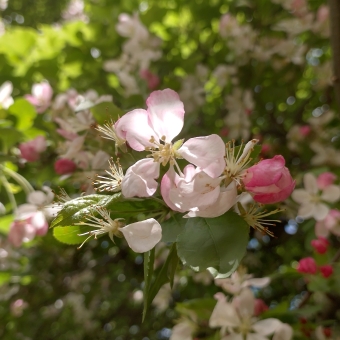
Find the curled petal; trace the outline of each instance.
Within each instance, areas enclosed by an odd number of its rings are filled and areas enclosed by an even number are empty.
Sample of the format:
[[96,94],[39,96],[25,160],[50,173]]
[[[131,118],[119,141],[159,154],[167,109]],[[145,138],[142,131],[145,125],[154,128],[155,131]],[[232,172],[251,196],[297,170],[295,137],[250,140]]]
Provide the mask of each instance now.
[[170,142],[179,134],[183,127],[184,117],[184,106],[177,93],[170,89],[164,89],[166,90],[155,91],[151,93],[146,102],[148,107],[147,111],[149,115],[149,119],[153,128],[156,132],[159,139],[161,139],[164,135],[166,138],[166,142]]
[[128,142],[131,148],[137,151],[141,151],[145,150],[145,147],[152,146],[150,142],[151,137],[158,137],[156,133],[149,124],[149,120],[147,111],[142,109],[137,109],[127,113],[122,117],[115,123],[115,129],[117,134],[119,138]]
[[151,218],[146,220],[130,224],[124,227],[119,229],[123,234],[128,244],[132,250],[138,253],[143,253],[150,250],[161,240],[162,234],[162,230],[160,225],[155,219]]
[[192,138],[185,142],[178,152],[183,158],[199,167],[204,171],[210,176],[214,178],[218,177],[222,172],[225,167],[225,162],[224,158],[225,154],[225,145],[222,139],[218,135],[214,134],[208,136]]
[[159,177],[160,165],[152,160],[147,158],[138,161],[132,166],[127,170],[122,182],[121,186],[123,195],[128,198],[137,196],[138,197],[148,197],[153,195],[157,189],[158,183],[154,180]]

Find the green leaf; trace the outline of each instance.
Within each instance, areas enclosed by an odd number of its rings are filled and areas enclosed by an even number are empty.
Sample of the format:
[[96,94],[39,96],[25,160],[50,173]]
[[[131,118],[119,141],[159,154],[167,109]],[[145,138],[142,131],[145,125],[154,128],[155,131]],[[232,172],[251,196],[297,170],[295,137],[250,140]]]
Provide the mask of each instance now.
[[35,110],[33,106],[26,100],[24,98],[20,98],[15,101],[13,105],[10,106],[9,111],[9,112],[17,118],[17,122],[16,126],[19,131],[24,131],[28,129],[32,126],[34,119],[37,115]]
[[89,231],[93,230],[93,227],[87,226],[72,226],[70,227],[55,227],[53,230],[53,236],[59,241],[66,244],[70,245],[74,245],[83,243],[89,235],[79,236],[79,234],[83,234]]
[[187,220],[184,231],[177,237],[177,244],[178,254],[183,263],[188,265],[199,271],[207,269],[217,278],[224,278],[229,276],[235,271],[244,255],[248,241],[249,226],[239,215],[233,212],[229,212],[219,217],[207,219],[205,218],[191,218]]
[[[147,285],[145,285],[145,291],[146,295],[144,297],[144,301],[143,320],[144,320],[149,307],[160,289],[166,283],[170,282],[171,288],[173,285],[174,277],[179,260],[177,254],[176,248],[176,244],[173,244],[170,250],[170,252],[166,260],[151,286],[149,280]],[[148,289],[146,288],[147,286],[151,288]],[[147,278],[150,280],[150,277]]]
[[5,150],[8,149],[22,140],[23,136],[22,133],[14,128],[1,128],[0,126],[0,139],[2,142]]
[[194,299],[179,303],[176,304],[176,311],[180,314],[185,316],[192,317],[192,312],[194,312],[199,319],[205,321],[209,319],[216,304],[216,300],[211,298],[206,298],[202,299]]
[[153,274],[154,263],[155,255],[155,248],[154,248],[149,251],[144,253],[144,300],[143,313],[142,322],[144,322],[148,309],[149,303],[148,305],[150,287]]
[[117,121],[119,117],[123,115],[124,113],[121,109],[117,107],[114,103],[110,102],[103,102],[98,104],[97,104],[91,108],[91,111],[98,124],[102,124],[109,120]]
[[11,213],[10,215],[8,215],[0,217],[0,232],[6,234],[8,234],[10,227],[11,224],[14,219],[14,217]]
[[137,219],[146,217],[142,214],[145,214],[156,211],[161,211],[164,207],[159,203],[150,199],[126,199],[122,197],[120,193],[112,195],[90,195],[77,198],[65,203],[63,207],[51,224],[51,228],[60,226],[61,227],[71,226],[82,221],[84,222],[87,214],[95,212],[95,207],[104,207],[108,209],[112,218],[123,218],[128,219],[133,216]]
[[12,275],[10,274],[12,273],[6,272],[0,272],[0,286],[1,286],[6,283],[10,281]]
[[178,235],[182,232],[183,232],[187,219],[184,219],[181,214],[173,214],[171,218],[162,223],[161,222],[162,230],[162,241],[167,243],[168,242],[176,242],[177,238]]

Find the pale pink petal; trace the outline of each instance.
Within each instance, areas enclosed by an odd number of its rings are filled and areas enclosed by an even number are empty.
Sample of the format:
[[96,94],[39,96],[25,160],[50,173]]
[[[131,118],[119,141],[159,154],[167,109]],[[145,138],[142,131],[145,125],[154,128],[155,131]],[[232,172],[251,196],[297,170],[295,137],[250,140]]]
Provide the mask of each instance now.
[[268,319],[260,320],[253,325],[253,330],[258,333],[265,336],[273,334],[282,324],[283,323],[279,320],[274,318],[270,318]]
[[25,95],[25,99],[29,102],[34,106],[38,106],[40,104],[39,99],[34,96],[30,95]]
[[340,196],[340,187],[335,185],[328,185],[323,191],[321,197],[322,200],[332,203],[334,203],[339,200]]
[[226,147],[222,139],[218,135],[214,134],[208,136],[192,138],[185,142],[182,146],[178,151],[178,152],[183,158],[199,167],[204,171],[210,176],[214,178],[220,176],[226,166],[224,158],[225,154],[225,149]]
[[268,286],[270,282],[270,278],[269,277],[265,277],[263,278],[252,278],[245,281],[246,286],[250,286],[258,288],[262,288]]
[[34,142],[34,144],[36,151],[40,153],[46,150],[47,146],[45,137],[43,136],[38,136],[31,142]]
[[[3,104],[5,100],[7,100],[10,96],[13,90],[13,86],[11,82],[9,81],[7,81],[3,83],[0,88],[0,104]],[[5,107],[6,109],[9,107]]]
[[194,209],[183,217],[208,217],[208,218],[221,216],[226,212],[236,203],[237,199],[237,192],[235,182],[232,182],[226,190],[220,192],[218,199],[212,205],[206,206],[202,208],[198,208]]
[[248,318],[252,317],[254,313],[255,303],[255,299],[254,295],[250,289],[245,288],[241,291],[240,295],[234,298],[233,303],[234,307],[238,310],[239,315],[243,318]]
[[213,311],[209,321],[209,326],[213,328],[220,327],[235,327],[240,326],[241,322],[237,314],[235,309],[232,304],[229,303],[224,300],[220,299],[221,300],[218,300]]
[[152,129],[149,123],[149,119],[147,111],[142,109],[137,109],[127,113],[123,116],[115,123],[115,127],[118,137],[119,137],[128,142],[131,148],[137,151],[141,151],[145,150],[145,147],[152,146],[150,140],[152,136],[157,140],[158,136],[156,132]]
[[328,229],[326,227],[324,223],[324,221],[317,221],[315,225],[315,235],[318,237],[323,237],[327,238],[328,237],[330,233]]
[[268,340],[268,338],[260,334],[254,333],[248,333],[246,336],[246,340]]
[[281,324],[275,332],[275,333],[272,340],[291,340],[293,336],[293,331],[292,327],[288,324],[284,323],[281,323]]
[[127,170],[121,184],[122,192],[123,195],[128,198],[133,197],[148,197],[153,195],[157,189],[158,185],[157,181],[155,181],[159,176],[160,167],[159,163],[154,162],[153,159],[146,158],[148,159],[142,159],[137,162]]
[[155,219],[151,218],[146,220],[130,224],[124,227],[119,229],[123,234],[127,242],[132,250],[138,253],[143,253],[150,250],[161,240],[162,234],[162,229],[160,225]]
[[37,211],[32,217],[31,219],[31,223],[32,225],[35,229],[36,234],[41,236],[46,234],[48,230],[48,224],[46,220],[45,216],[41,211]]
[[318,221],[320,221],[326,218],[326,217],[329,212],[329,207],[326,205],[322,203],[319,203],[314,205],[315,207],[313,214],[314,218]]
[[18,207],[15,211],[15,218],[20,219],[25,219],[29,216],[30,216],[37,211],[38,207],[34,204],[30,204],[26,203],[19,206]]
[[33,192],[32,192],[28,195],[27,200],[30,203],[37,206],[43,206],[46,201],[46,195],[44,192],[40,191],[35,191]]
[[305,174],[303,180],[306,191],[312,194],[316,194],[318,191],[317,181],[314,175],[310,173],[306,173],[308,174]]
[[166,90],[155,91],[151,93],[146,102],[148,109],[149,117],[151,125],[159,138],[160,140],[164,135],[166,138],[166,142],[170,142],[179,134],[182,129],[184,120],[184,106],[177,93],[170,89],[164,89]]
[[297,189],[293,191],[292,195],[292,199],[296,202],[302,204],[310,200],[310,195],[306,190],[302,189]]

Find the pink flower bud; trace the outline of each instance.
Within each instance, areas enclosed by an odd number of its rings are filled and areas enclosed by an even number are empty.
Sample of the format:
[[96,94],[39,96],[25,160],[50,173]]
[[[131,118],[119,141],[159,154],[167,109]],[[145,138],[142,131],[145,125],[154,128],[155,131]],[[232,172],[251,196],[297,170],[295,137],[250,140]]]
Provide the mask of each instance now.
[[57,160],[54,165],[55,172],[60,175],[73,173],[76,169],[77,167],[75,163],[71,160],[66,158],[62,158],[58,160]]
[[53,91],[51,87],[48,82],[41,82],[43,83],[34,84],[32,87],[32,94],[30,95],[26,95],[25,97],[31,104],[35,106],[37,113],[43,113],[50,106],[53,94]]
[[314,240],[311,241],[311,244],[313,248],[314,248],[316,252],[320,254],[324,254],[327,251],[329,243],[327,239],[323,237],[319,236],[318,239]]
[[276,155],[275,157],[261,161],[257,164],[247,169],[243,181],[246,190],[252,194],[255,201],[266,204],[275,203],[285,200],[292,192],[295,186],[295,182],[292,178],[289,171],[285,166],[285,161],[282,155]]
[[33,162],[38,160],[41,152],[45,151],[47,146],[46,143],[45,137],[41,136],[39,136],[34,139],[28,142],[19,144],[19,148],[21,153],[21,157],[24,159],[29,162]]
[[258,316],[269,309],[265,302],[261,299],[255,299],[254,312],[254,316]]
[[324,189],[328,186],[333,184],[337,177],[336,175],[330,172],[325,172],[321,174],[320,174],[317,179],[317,184],[319,189],[323,190]]
[[317,270],[317,266],[315,260],[311,257],[307,257],[300,260],[297,269],[297,271],[301,273],[312,274],[316,274]]
[[160,81],[159,77],[147,69],[140,71],[140,77],[145,80],[147,81],[148,86],[149,90],[153,90],[159,86]]
[[333,267],[330,265],[323,265],[325,266],[320,266],[320,270],[323,276],[323,277],[327,278],[333,274]]
[[299,129],[300,134],[305,137],[305,136],[309,135],[309,134],[311,131],[311,127],[308,125],[303,125],[305,126],[301,126]]

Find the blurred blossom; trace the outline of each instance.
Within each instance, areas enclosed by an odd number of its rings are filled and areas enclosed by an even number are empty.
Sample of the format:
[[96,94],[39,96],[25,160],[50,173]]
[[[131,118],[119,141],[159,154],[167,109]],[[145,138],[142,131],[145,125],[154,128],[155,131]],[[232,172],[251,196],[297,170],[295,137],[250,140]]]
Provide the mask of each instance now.
[[0,107],[3,107],[4,109],[8,109],[14,102],[13,98],[11,96],[13,90],[13,86],[11,82],[7,81],[1,85],[0,90]]
[[12,302],[10,306],[10,310],[13,316],[18,317],[19,317],[23,314],[24,308],[25,310],[28,306],[27,302],[21,299],[18,299],[13,302]]
[[322,190],[331,185],[334,183],[337,177],[334,173],[328,172],[323,172],[325,173],[321,173],[317,178],[317,184],[319,189]]
[[317,270],[317,266],[315,260],[311,257],[307,257],[300,260],[297,269],[297,271],[301,273],[312,274],[316,274]]
[[24,96],[36,109],[38,114],[39,113],[44,113],[47,109],[50,106],[53,94],[53,90],[49,83],[47,82],[41,82],[43,83],[34,84],[32,87],[32,94]]
[[333,267],[330,265],[322,265],[324,266],[320,266],[320,271],[323,277],[327,278],[333,274]]
[[72,160],[65,158],[61,158],[56,161],[54,165],[55,172],[60,175],[69,174],[73,173],[76,170],[77,166]]
[[318,239],[314,240],[311,241],[311,244],[314,249],[317,253],[322,254],[326,253],[328,249],[329,243],[327,239],[321,236],[319,236]]
[[340,236],[340,211],[339,211],[335,209],[331,209],[326,217],[322,220],[317,222],[315,226],[315,232],[316,236],[324,237],[328,237],[330,232],[337,236]]
[[45,151],[47,147],[46,140],[44,136],[37,136],[36,138],[32,140],[25,143],[21,143],[19,146],[22,158],[29,162],[34,162],[40,159],[40,153],[44,152]]

